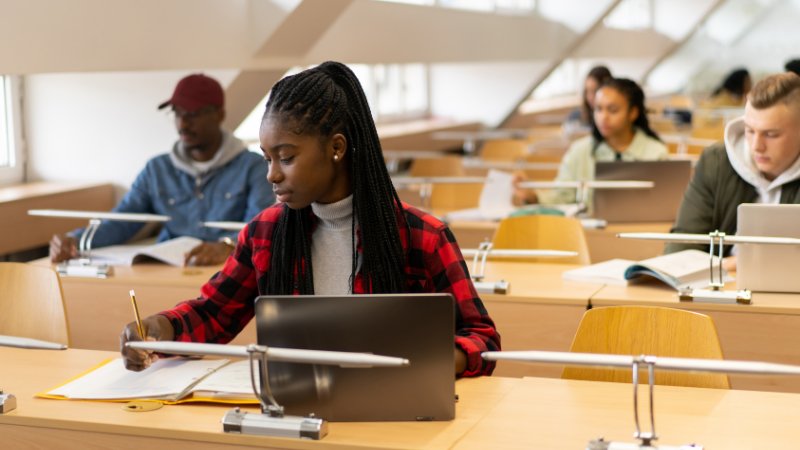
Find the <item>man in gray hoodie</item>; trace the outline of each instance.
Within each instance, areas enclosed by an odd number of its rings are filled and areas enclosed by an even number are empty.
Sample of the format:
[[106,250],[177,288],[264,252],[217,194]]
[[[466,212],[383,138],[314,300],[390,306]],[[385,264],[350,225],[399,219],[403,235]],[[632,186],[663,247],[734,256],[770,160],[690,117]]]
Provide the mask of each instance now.
[[[800,112],[800,76],[791,72],[768,76],[756,84],[748,95],[744,116],[728,123],[725,130],[724,144],[715,144],[704,151],[695,169],[695,174],[686,191],[672,232],[705,234],[717,230],[730,234],[736,234],[737,208],[740,203],[800,203]],[[706,245],[681,244],[671,243],[666,246],[667,253],[693,248],[708,250]],[[725,268],[735,269],[735,257],[731,253],[732,248],[728,246],[725,250]]]
[[[191,236],[204,241],[186,254],[186,265],[220,265],[231,252],[238,233],[205,227],[203,221],[225,221],[246,222],[274,202],[274,195],[266,181],[266,165],[262,156],[247,150],[243,142],[220,127],[224,118],[224,91],[217,81],[203,74],[192,74],[179,81],[171,98],[160,105],[158,109],[171,108],[179,138],[174,144],[170,152],[152,158],[138,175],[130,190],[112,211],[126,213],[150,213],[170,216],[157,237],[159,242],[182,236]],[[104,220],[91,241],[93,248],[126,243],[142,228],[142,223]],[[52,237],[50,244],[50,258],[53,263],[77,257],[76,240],[83,230],[75,230],[65,235]]]

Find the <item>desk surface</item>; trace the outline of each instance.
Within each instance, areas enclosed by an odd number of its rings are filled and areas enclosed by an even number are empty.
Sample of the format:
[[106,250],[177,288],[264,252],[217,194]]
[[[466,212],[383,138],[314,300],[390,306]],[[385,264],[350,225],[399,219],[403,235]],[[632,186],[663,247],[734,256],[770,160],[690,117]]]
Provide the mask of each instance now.
[[486,378],[459,380],[456,385],[459,400],[456,420],[447,422],[330,423],[328,438],[316,442],[222,433],[220,418],[232,407],[223,405],[168,405],[156,411],[137,413],[124,412],[120,403],[52,400],[33,398],[35,393],[49,389],[107,358],[118,357],[115,353],[72,349],[61,352],[40,351],[0,348],[0,376],[4,389],[18,397],[17,410],[0,417],[0,424],[4,445],[11,443],[9,448],[34,447],[34,441],[44,448],[63,447],[88,442],[109,448],[220,448],[222,444],[276,448],[404,448],[450,448],[497,404],[522,379]]
[[[219,270],[221,266],[193,267],[177,267],[155,262],[139,263],[130,266],[114,266],[112,276],[105,279],[88,277],[62,277],[62,282],[67,284],[80,283],[103,285],[119,285],[128,286],[128,290],[132,288],[136,289],[143,284],[159,286],[182,286],[194,288],[198,295],[201,286],[213,275]],[[42,258],[31,262],[31,264],[43,266],[52,266],[48,258]],[[177,301],[186,299],[175,299]]]
[[[589,440],[603,437],[607,440],[633,442],[632,436],[635,429],[632,411],[631,384],[559,380],[555,379],[527,378],[518,385],[481,421],[457,444],[458,449],[514,448],[525,449],[583,449]],[[657,386],[655,390],[655,418],[659,445],[676,445],[696,443],[707,449],[763,449],[796,448],[795,423],[790,418],[800,415],[800,395],[794,394]],[[645,432],[649,430],[646,397],[640,397],[641,423]],[[646,395],[642,387],[639,395]]]
[[[528,303],[532,302],[565,305],[577,305],[585,308],[588,300],[603,287],[600,285],[563,280],[561,275],[564,271],[580,267],[579,265],[550,263],[536,263],[497,261],[487,261],[485,276],[486,281],[507,280],[510,285],[510,293],[502,295],[486,294],[481,294],[481,298],[486,301],[523,302]],[[471,259],[468,266],[472,275]]]
[[[635,304],[644,304],[656,306],[677,307],[701,312],[720,311],[732,312],[800,315],[800,294],[792,293],[776,293],[756,292],[752,293],[752,301],[749,305],[700,302],[680,302],[676,291],[660,282],[648,280],[641,284],[627,286],[605,285],[591,297],[592,306],[601,306]],[[728,282],[725,290],[736,291],[735,282]]]
[[[98,447],[133,449],[150,448],[183,448],[199,449],[256,447],[301,449],[305,448],[420,449],[525,448],[568,449],[583,448],[590,439],[631,440],[633,429],[630,384],[533,378],[513,379],[490,377],[460,380],[456,384],[459,400],[455,420],[446,422],[331,423],[328,436],[319,442],[252,436],[223,434],[219,419],[230,407],[214,405],[174,405],[146,413],[126,413],[118,403],[33,399],[35,393],[49,388],[102,360],[117,355],[107,352],[76,350],[51,352],[2,348],[0,352],[0,377],[6,390],[18,396],[18,409],[0,417],[4,446],[47,448],[92,444]],[[800,395],[774,393],[658,386],[656,390],[656,428],[662,444],[698,443],[710,448],[796,448],[794,417],[800,416]]]

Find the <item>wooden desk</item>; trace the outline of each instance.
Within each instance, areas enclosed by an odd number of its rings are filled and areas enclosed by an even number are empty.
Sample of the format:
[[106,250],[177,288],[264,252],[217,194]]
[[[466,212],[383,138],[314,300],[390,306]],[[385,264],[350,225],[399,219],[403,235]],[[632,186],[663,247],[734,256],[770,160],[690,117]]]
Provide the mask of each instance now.
[[[246,448],[293,449],[563,449],[584,448],[588,441],[602,436],[610,440],[630,441],[634,427],[630,384],[533,378],[519,379],[488,377],[456,381],[456,390],[459,395],[455,420],[447,422],[330,423],[328,436],[319,442],[222,433],[219,420],[231,406],[213,405],[171,405],[146,413],[124,412],[119,403],[36,399],[33,394],[49,389],[116,353],[72,349],[60,352],[0,348],[0,377],[6,390],[17,395],[18,409],[0,417],[3,448],[110,448],[128,450],[159,448],[202,450]],[[660,438],[658,443],[675,445],[696,442],[710,449],[743,448],[796,448],[795,419],[800,413],[800,395],[795,394],[657,386],[655,394],[656,430]]]
[[[480,295],[501,336],[502,350],[538,350],[569,351],[577,327],[586,309],[588,300],[601,286],[562,280],[560,273],[579,266],[564,264],[536,264],[516,262],[489,262],[486,268],[486,281],[495,281],[504,279],[510,283],[510,293],[502,295],[490,294]],[[560,377],[563,367],[554,365],[539,365],[511,362],[504,362],[496,367],[495,376],[537,376]]]
[[[631,384],[545,379],[524,379],[482,420],[460,440],[454,449],[583,449],[590,440],[603,437],[607,440],[633,442],[632,435],[635,429],[632,411]],[[800,416],[800,395],[796,394],[658,386],[655,390],[656,445],[675,445],[697,443],[707,449],[797,449],[795,417]],[[645,406],[640,405],[640,421],[644,431],[650,431],[645,398]],[[642,388],[639,395],[646,395]]]
[[[624,232],[669,232],[672,223],[632,223],[630,224],[611,224],[602,229],[585,229],[585,233],[592,263],[600,262],[615,258],[620,258],[638,261],[663,254],[664,243],[659,241],[652,241],[616,238],[616,234]],[[460,247],[467,248],[477,248],[482,241],[492,239],[497,228],[499,222],[485,221],[452,221],[448,225],[456,237]]]
[[[680,302],[675,291],[657,282],[649,282],[643,285],[629,286],[605,286],[590,298],[593,306],[631,305],[650,305],[686,309],[709,315],[714,319],[725,357],[731,359],[765,361],[800,365],[800,294],[754,293],[751,305]],[[730,376],[732,387],[736,389],[753,389],[779,391],[800,392],[800,379],[788,377],[770,377]],[[735,289],[735,283],[730,283],[728,289]]]
[[85,210],[110,210],[114,205],[114,194],[112,184],[87,184],[44,182],[36,182],[13,186],[0,187],[0,215],[3,219],[0,223],[0,255],[31,249],[47,245],[53,234],[60,234],[84,225],[88,222],[84,220],[49,218],[30,216],[26,213],[30,209],[46,209],[51,208]]
[[[193,267],[185,268],[154,263],[150,264],[137,264],[131,267],[115,266],[113,275],[106,279],[78,277],[61,277],[72,348],[115,351],[119,349],[119,336],[124,326],[134,319],[128,292],[133,288],[136,292],[137,302],[143,317],[172,307],[179,302],[199,297],[200,288],[210,277],[218,271],[219,267]],[[254,324],[249,324],[233,342],[239,344],[247,344],[256,342]],[[46,258],[31,263],[40,265],[50,265]]]
[[[297,449],[315,448],[334,449],[450,449],[522,380],[485,377],[457,381],[456,388],[459,398],[456,409],[456,419],[448,422],[409,422],[331,423],[328,436],[319,442],[223,433],[220,419],[232,406],[218,405],[168,405],[156,411],[137,413],[124,412],[120,403],[52,400],[33,398],[35,393],[45,391],[107,358],[117,358],[117,353],[71,349],[61,352],[0,348],[0,378],[6,391],[17,395],[17,410],[0,417],[3,448],[107,448],[137,450],[162,448],[200,450],[244,448]],[[242,408],[251,411],[255,408]]]

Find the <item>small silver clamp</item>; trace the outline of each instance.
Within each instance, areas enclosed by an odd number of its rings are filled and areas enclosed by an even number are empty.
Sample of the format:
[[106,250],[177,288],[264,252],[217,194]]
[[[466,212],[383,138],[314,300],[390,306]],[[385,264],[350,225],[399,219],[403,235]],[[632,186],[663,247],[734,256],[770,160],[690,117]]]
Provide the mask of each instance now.
[[[327,421],[312,416],[306,417],[285,415],[283,407],[277,403],[270,389],[267,358],[267,347],[251,344],[246,347],[249,354],[251,383],[253,391],[261,406],[261,413],[248,413],[236,408],[226,413],[222,418],[223,432],[299,438],[318,440],[327,435],[328,429]],[[260,369],[263,381],[263,391],[259,392],[258,385],[256,381],[256,365]]]
[[[480,244],[476,253],[473,258],[473,264],[471,272],[471,278],[475,281],[479,282],[483,280],[485,276],[485,269],[486,261],[493,245],[490,241],[486,240]],[[480,266],[478,265],[480,260]]]
[[57,272],[63,276],[93,277],[100,278],[106,278],[113,273],[113,269],[107,264],[93,264],[91,255],[92,241],[98,229],[102,222],[100,219],[89,219],[89,225],[84,230],[79,238],[78,247],[78,259],[65,261],[57,266]]
[[12,394],[5,394],[0,388],[0,414],[4,414],[13,410],[17,408],[16,397]]
[[[678,296],[680,301],[688,301],[718,303],[729,303],[750,304],[752,300],[752,296],[751,291],[746,289],[733,291],[724,291],[725,284],[723,264],[724,248],[726,233],[716,230],[709,233],[709,289],[701,289],[685,288],[680,290]],[[717,254],[718,264],[717,277],[714,269],[715,249]]]
[[[657,361],[656,357],[644,355],[633,358],[632,372],[634,420],[636,429],[634,434],[634,438],[640,441],[638,444],[634,443],[611,441],[607,441],[603,438],[591,440],[587,445],[586,450],[656,450],[703,450],[702,446],[696,444],[692,444],[676,446],[655,445],[654,443],[658,438],[655,431],[654,404],[655,365]],[[638,409],[638,401],[639,371],[640,365],[646,365],[648,370],[649,400],[650,432],[643,432],[640,427]]]

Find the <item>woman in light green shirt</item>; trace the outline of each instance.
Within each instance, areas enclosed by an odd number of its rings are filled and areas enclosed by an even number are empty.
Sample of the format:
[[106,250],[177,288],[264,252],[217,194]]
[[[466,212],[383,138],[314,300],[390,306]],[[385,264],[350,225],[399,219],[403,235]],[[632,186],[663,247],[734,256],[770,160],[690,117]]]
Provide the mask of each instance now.
[[[581,181],[594,179],[594,163],[598,161],[639,161],[662,160],[667,158],[668,151],[655,132],[650,128],[644,104],[644,93],[636,83],[627,79],[616,78],[606,81],[596,94],[592,134],[573,142],[563,158],[555,181]],[[576,189],[533,190],[517,191],[516,195],[526,203],[539,203],[547,205],[576,203]],[[591,196],[587,203],[591,205]]]

